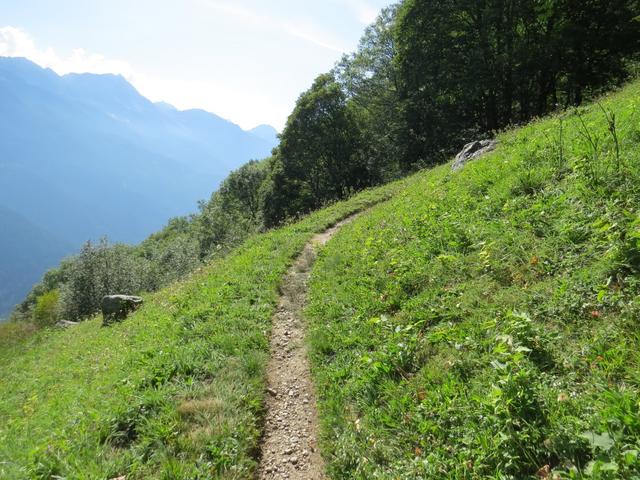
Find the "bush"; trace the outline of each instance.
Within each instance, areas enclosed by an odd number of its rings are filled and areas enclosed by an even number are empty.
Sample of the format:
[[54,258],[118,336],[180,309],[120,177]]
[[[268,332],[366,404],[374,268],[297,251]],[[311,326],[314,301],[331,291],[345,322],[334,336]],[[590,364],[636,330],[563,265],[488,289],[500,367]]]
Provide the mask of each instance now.
[[62,313],[65,318],[71,320],[78,320],[87,318],[98,312],[101,300],[105,295],[118,294],[132,294],[140,292],[142,288],[145,268],[144,261],[139,257],[135,255],[133,247],[122,245],[109,245],[107,239],[102,239],[98,244],[87,242],[71,265],[68,280],[62,288]]
[[44,327],[54,325],[59,319],[59,306],[60,293],[58,289],[55,289],[41,295],[37,298],[33,314],[34,323],[39,327]]

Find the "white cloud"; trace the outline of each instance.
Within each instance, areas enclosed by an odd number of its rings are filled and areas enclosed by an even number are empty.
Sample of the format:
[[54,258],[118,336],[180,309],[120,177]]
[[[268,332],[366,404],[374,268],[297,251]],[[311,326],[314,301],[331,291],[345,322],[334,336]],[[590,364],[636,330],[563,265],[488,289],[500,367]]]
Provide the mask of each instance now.
[[52,47],[39,48],[31,35],[22,29],[10,26],[0,27],[0,56],[17,57],[25,57],[44,68],[50,68],[60,75],[73,72],[82,73],[95,73],[99,74],[108,73],[120,74],[129,80],[134,77],[133,68],[126,62],[114,59],[110,59],[100,54],[88,52],[81,48],[76,48],[67,56],[61,56]]
[[365,0],[344,0],[344,2],[349,9],[354,13],[359,22],[365,25],[368,25],[374,22],[378,15],[379,9],[374,6],[370,4]]
[[246,22],[285,32],[290,35],[320,47],[340,53],[343,53],[348,49],[340,44],[327,33],[319,30],[311,25],[277,19],[270,16],[242,6],[217,0],[204,0],[203,3],[213,9],[224,14],[236,17]]

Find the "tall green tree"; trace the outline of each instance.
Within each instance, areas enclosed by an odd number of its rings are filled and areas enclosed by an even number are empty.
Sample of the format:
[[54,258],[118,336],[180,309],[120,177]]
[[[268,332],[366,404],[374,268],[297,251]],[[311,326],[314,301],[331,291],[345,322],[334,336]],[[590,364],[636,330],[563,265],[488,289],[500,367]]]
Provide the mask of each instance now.
[[469,139],[501,128],[515,121],[525,121],[536,115],[542,115],[562,104],[580,104],[584,99],[621,82],[627,76],[626,61],[639,47],[638,0],[406,0],[399,11],[396,31],[400,85],[406,127],[404,140],[407,145],[404,165],[437,163]]
[[88,318],[99,311],[102,298],[106,295],[119,294],[133,294],[141,291],[143,287],[144,265],[139,256],[133,254],[133,247],[122,244],[110,245],[105,238],[96,243],[88,242],[84,245],[80,252],[70,264],[67,281],[63,286],[61,292],[61,305],[63,320],[78,320]]
[[473,81],[465,75],[468,70],[466,63],[469,55],[469,34],[471,22],[468,15],[456,15],[459,1],[455,0],[432,1],[424,0],[408,0],[402,7],[399,13],[397,32],[398,54],[397,61],[399,66],[401,95],[404,115],[407,127],[401,140],[407,146],[402,161],[406,170],[422,165],[436,163],[443,160],[448,152],[440,150],[451,145],[466,129],[474,127],[477,109],[469,102],[480,87],[472,85],[472,91],[465,88]]
[[375,22],[366,29],[356,52],[344,56],[333,71],[337,81],[341,86],[351,106],[357,113],[363,140],[360,145],[361,155],[365,158],[370,179],[377,184],[400,176],[399,161],[402,145],[399,140],[404,126],[400,108],[400,101],[398,83],[398,69],[395,61],[396,53],[396,43],[394,31],[398,7],[392,6],[382,10]]
[[562,17],[559,27],[563,54],[562,58],[565,94],[568,103],[580,104],[586,95],[619,82],[626,76],[625,59],[637,52],[640,47],[640,3],[636,0],[558,0],[558,8]]
[[261,227],[262,221],[261,187],[267,176],[267,162],[251,161],[229,175],[207,203],[200,203],[200,215],[197,222],[201,257],[205,257],[219,247],[235,246],[243,240],[251,233],[258,231]]
[[270,179],[264,193],[264,213],[266,226],[272,226],[287,218],[312,210],[331,200],[343,198],[353,191],[371,184],[365,158],[360,154],[361,134],[355,109],[348,104],[346,95],[331,73],[318,76],[311,88],[300,96],[281,136],[281,141],[270,164]]

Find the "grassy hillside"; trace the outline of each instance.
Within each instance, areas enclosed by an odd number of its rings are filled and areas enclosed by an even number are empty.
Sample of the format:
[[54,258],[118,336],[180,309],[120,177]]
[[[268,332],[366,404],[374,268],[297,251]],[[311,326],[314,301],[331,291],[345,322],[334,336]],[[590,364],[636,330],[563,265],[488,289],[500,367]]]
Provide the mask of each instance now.
[[22,342],[0,341],[0,479],[44,478],[95,479],[127,475],[127,479],[146,478],[186,479],[203,478],[249,478],[254,468],[262,414],[265,363],[268,352],[268,335],[280,280],[291,261],[313,234],[351,213],[386,198],[404,184],[398,183],[354,197],[277,231],[253,237],[235,252],[198,272],[185,281],[148,298],[144,308],[121,325],[102,329],[98,318],[64,331],[42,331]]
[[270,325],[281,279],[293,259],[312,235],[347,215],[393,196],[348,226],[323,250],[311,283],[310,338],[323,426],[323,447],[331,477],[348,479],[445,478],[542,478],[552,469],[564,478],[638,478],[640,474],[639,334],[640,217],[638,211],[640,188],[640,83],[594,105],[502,135],[499,150],[453,174],[446,165],[362,194],[270,233],[253,236],[241,247],[169,288],[147,297],[145,307],[122,324],[102,329],[98,318],[65,331],[43,330],[24,340],[0,342],[0,478],[139,479],[251,478],[254,472],[263,416],[264,375]]
[[312,322],[311,342],[323,427],[323,446],[332,479],[505,478],[640,478],[640,337],[638,330],[640,307],[640,82],[595,104],[500,135],[499,150],[453,174],[447,164],[422,174],[397,196],[343,229],[322,253],[313,274],[308,315]]

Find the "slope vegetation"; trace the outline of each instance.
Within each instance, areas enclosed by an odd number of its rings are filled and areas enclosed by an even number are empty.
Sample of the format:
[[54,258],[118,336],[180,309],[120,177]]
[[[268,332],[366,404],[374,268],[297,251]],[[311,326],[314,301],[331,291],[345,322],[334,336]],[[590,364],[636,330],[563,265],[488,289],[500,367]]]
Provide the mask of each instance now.
[[[123,77],[112,75],[74,74],[60,76],[25,59],[0,57],[0,207],[24,218],[53,242],[70,245],[53,258],[43,257],[36,249],[17,275],[8,254],[0,256],[0,270],[11,273],[10,281],[0,292],[0,315],[4,316],[25,296],[46,270],[90,239],[96,240],[105,235],[114,240],[124,242],[139,242],[162,226],[169,218],[194,211],[197,201],[207,197],[231,171],[252,159],[268,156],[278,140],[268,126],[258,130],[259,135],[244,131],[238,126],[215,115],[201,110],[180,111],[166,104],[155,104],[142,96]],[[17,223],[1,223],[4,235],[0,239],[0,251],[7,252],[13,239],[23,234]]]
[[453,174],[446,165],[359,195],[269,233],[252,236],[243,245],[167,289],[147,297],[146,306],[122,324],[102,329],[98,318],[64,331],[42,330],[20,342],[0,340],[0,478],[252,478],[255,474],[265,413],[265,377],[271,324],[283,275],[312,236],[344,218],[387,199],[342,229],[321,253],[312,276],[308,310],[312,370],[319,394],[323,452],[330,478],[571,478],[636,478],[640,473],[639,337],[637,331],[640,258],[638,205],[640,182],[639,82],[595,105],[570,112],[501,135],[499,150]]
[[343,229],[321,254],[312,278],[310,304],[312,363],[319,393],[324,450],[332,479],[487,478],[640,478],[640,337],[638,333],[640,272],[640,83],[636,83],[600,102],[500,135],[501,145],[495,153],[467,165],[459,174],[446,165],[424,173],[399,195]]
[[384,199],[402,187],[400,182],[358,196],[312,215],[298,223],[249,239],[242,247],[197,272],[184,281],[147,298],[147,306],[125,322],[110,328],[101,328],[99,318],[64,331],[42,330],[22,342],[0,337],[0,478],[117,478],[125,474],[127,479],[146,478],[186,479],[203,478],[250,478],[255,470],[263,413],[266,361],[268,356],[270,324],[278,296],[277,288],[291,261],[313,235],[352,213]]

